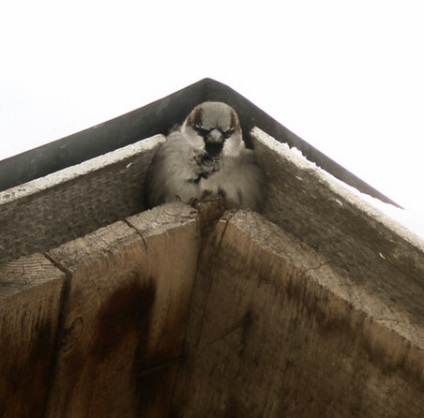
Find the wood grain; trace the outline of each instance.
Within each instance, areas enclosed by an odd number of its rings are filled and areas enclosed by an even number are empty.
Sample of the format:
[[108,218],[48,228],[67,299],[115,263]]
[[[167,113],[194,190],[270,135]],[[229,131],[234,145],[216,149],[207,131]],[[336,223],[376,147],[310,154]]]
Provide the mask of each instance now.
[[352,285],[367,289],[367,294],[371,294],[383,300],[387,310],[401,309],[407,312],[414,324],[424,327],[424,305],[422,297],[424,290],[424,243],[395,225],[394,221],[372,207],[329,175],[274,140],[266,134],[257,129],[254,132],[257,155],[268,177],[268,198],[263,209],[262,214],[281,228],[309,246],[347,274],[352,279]]
[[[131,226],[124,222],[118,222],[85,237],[73,241],[51,251],[48,255],[70,273],[70,282],[64,314],[64,326],[58,364],[49,406],[48,417],[123,417],[158,416],[167,409],[176,371],[175,367],[181,355],[185,334],[189,300],[196,269],[199,243],[195,214],[191,208],[178,204],[145,212],[130,219]],[[159,391],[156,395],[152,393],[154,387]],[[148,402],[147,394],[154,396]],[[162,229],[156,227],[158,223],[163,225]]]
[[69,241],[141,211],[145,208],[143,196],[145,175],[153,154],[154,147],[165,139],[159,135],[77,165],[0,193],[0,264],[36,252],[45,252]]
[[[171,417],[354,417],[421,417],[424,410],[424,348],[423,329],[417,325],[412,328],[407,312],[399,305],[397,310],[384,311],[384,299],[367,292],[367,288],[355,287],[347,274],[302,242],[290,236],[257,214],[240,211],[228,220],[219,222],[206,264],[202,258],[194,290],[187,344],[187,360],[178,377]],[[403,327],[410,331],[409,339],[395,331]],[[382,321],[381,312],[387,315]]]
[[50,376],[54,363],[54,353],[60,310],[61,294],[64,286],[65,274],[55,267],[42,254],[36,254],[4,265],[0,267],[0,416],[4,418],[29,417],[43,417],[46,400],[50,383]]

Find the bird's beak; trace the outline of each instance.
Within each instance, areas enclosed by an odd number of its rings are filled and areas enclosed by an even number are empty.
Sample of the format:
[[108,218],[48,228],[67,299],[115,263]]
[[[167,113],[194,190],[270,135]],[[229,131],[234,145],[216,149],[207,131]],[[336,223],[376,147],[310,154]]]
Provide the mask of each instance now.
[[205,149],[207,153],[208,156],[213,158],[218,156],[221,152],[223,148],[225,139],[221,132],[217,129],[213,129],[207,136],[205,139]]
[[224,138],[221,132],[217,129],[213,129],[209,134],[207,137],[207,142],[211,144],[223,144],[224,140]]

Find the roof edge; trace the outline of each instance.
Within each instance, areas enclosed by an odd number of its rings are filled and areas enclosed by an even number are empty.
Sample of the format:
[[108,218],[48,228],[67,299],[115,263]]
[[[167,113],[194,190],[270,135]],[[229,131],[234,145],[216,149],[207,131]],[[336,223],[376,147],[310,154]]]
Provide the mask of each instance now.
[[340,180],[384,202],[400,207],[398,204],[362,180],[289,130],[232,88],[211,78],[205,78],[152,103],[92,127],[9,158],[0,162],[0,191],[2,191],[106,153],[160,133],[164,133],[173,124],[180,123],[189,111],[196,105],[207,100],[223,101],[234,107],[239,114],[244,132],[249,132],[253,127],[257,126],[279,141],[299,149],[308,159]]

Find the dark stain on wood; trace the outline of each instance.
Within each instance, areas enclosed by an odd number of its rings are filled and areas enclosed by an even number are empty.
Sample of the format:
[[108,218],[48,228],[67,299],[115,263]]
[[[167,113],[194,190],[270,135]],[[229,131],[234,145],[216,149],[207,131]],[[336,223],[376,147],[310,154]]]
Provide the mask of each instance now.
[[60,306],[59,299],[63,285],[64,275],[58,270],[39,253],[0,267],[0,417],[42,417],[44,413],[46,399],[49,389],[50,374],[53,367],[53,362]]
[[131,370],[131,377],[134,387],[134,397],[137,401],[137,410],[140,416],[144,416],[158,405],[154,401],[160,394],[160,387],[164,387],[171,391],[172,386],[167,383],[169,377],[166,371],[161,370],[146,376],[142,371],[150,366],[149,361],[149,342],[153,307],[155,302],[156,292],[156,286],[154,278],[150,277],[144,280],[140,278],[139,272],[134,271],[129,273],[134,276],[127,285],[116,290],[105,302],[99,312],[98,319],[98,338],[93,346],[93,355],[98,356],[100,361],[105,358],[110,358],[122,343],[128,340],[128,336],[137,335],[137,341]]
[[[127,335],[134,332],[139,335],[139,340],[136,357],[143,356],[147,346],[149,334],[151,309],[155,303],[156,289],[154,278],[150,277],[146,280],[140,279],[140,273],[132,270],[129,274],[133,276],[126,286],[118,288],[105,302],[102,306],[98,314],[98,329],[97,338],[93,346],[94,354],[103,358],[107,356],[112,352],[125,340]],[[141,366],[138,362],[134,362],[136,367]]]
[[153,418],[156,417],[165,417],[169,416],[169,411],[174,390],[174,386],[177,373],[179,366],[179,360],[173,362],[167,367],[155,368],[152,373],[147,372],[138,378],[138,395],[137,416]]
[[[2,333],[2,345],[0,366],[0,417],[42,417],[44,413],[44,405],[48,388],[49,366],[53,357],[53,352],[55,331],[55,325],[46,320],[36,324],[36,329],[32,331],[33,340],[29,351],[20,349],[12,340],[12,336],[8,336]],[[26,322],[30,320],[24,316],[21,320]],[[30,327],[29,322],[22,326]],[[2,366],[8,362],[9,366]]]

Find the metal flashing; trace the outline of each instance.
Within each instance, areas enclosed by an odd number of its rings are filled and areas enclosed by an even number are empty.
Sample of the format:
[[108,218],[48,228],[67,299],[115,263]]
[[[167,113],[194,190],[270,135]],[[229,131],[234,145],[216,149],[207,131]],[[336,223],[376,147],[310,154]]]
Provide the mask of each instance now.
[[98,156],[160,133],[165,133],[169,127],[176,123],[180,123],[189,111],[196,105],[207,100],[223,101],[234,107],[238,113],[245,133],[249,132],[252,127],[257,126],[278,140],[298,149],[311,161],[337,178],[362,192],[388,203],[400,206],[389,198],[350,172],[289,130],[234,90],[224,84],[209,78],[205,78],[185,88],[131,112],[74,134],[7,159],[0,161],[0,192],[10,188]]

